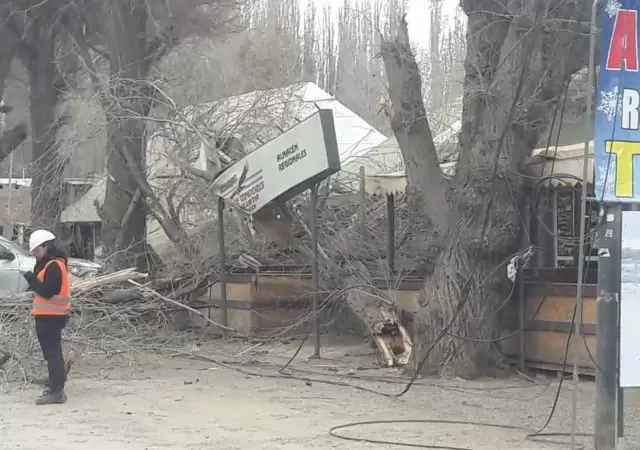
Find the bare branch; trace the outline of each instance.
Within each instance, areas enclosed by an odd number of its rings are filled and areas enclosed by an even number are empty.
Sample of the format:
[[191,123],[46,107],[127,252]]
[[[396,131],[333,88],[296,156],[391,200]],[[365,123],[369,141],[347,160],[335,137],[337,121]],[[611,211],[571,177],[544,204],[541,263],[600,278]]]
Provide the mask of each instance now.
[[92,57],[91,56],[91,49],[85,32],[87,27],[82,27],[71,25],[68,28],[69,35],[74,42],[80,57],[84,64],[91,80],[94,91],[96,94],[101,95],[102,89],[100,79]]
[[130,204],[127,210],[122,219],[120,226],[122,228],[126,227],[131,217],[135,211],[137,203],[141,200],[142,191],[138,188],[135,192]]

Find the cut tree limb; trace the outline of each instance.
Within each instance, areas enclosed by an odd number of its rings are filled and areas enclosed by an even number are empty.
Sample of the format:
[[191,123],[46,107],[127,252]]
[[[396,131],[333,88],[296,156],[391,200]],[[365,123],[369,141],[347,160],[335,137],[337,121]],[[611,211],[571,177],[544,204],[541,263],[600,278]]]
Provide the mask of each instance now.
[[131,284],[139,288],[141,291],[153,296],[163,301],[195,314],[201,317],[206,321],[211,324],[224,330],[233,332],[236,335],[242,337],[246,337],[241,334],[235,329],[221,324],[211,319],[201,312],[189,306],[165,296],[150,288],[143,285],[132,280],[128,280]]
[[72,295],[75,296],[87,291],[99,288],[111,286],[131,280],[143,279],[147,277],[148,274],[136,272],[136,268],[131,268],[100,276],[87,279],[82,279],[76,282],[72,282],[71,287]]

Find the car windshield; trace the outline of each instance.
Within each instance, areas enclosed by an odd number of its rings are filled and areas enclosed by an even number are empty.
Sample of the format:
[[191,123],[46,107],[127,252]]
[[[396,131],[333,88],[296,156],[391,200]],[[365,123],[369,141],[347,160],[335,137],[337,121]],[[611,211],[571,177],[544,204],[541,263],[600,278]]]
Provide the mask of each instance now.
[[8,240],[4,238],[0,238],[0,244],[8,248],[22,256],[30,256],[27,250],[21,247],[13,242]]

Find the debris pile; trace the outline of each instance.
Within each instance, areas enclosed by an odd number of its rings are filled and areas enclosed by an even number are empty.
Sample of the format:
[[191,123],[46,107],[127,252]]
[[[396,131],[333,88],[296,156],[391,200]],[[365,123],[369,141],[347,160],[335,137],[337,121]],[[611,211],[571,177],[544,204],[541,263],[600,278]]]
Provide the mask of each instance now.
[[[199,287],[188,280],[157,280],[149,283],[147,274],[139,273],[133,268],[95,277],[72,280],[71,292],[72,302],[72,314],[64,337],[68,366],[80,354],[95,352],[111,355],[132,350],[152,350],[165,349],[179,339],[171,325],[173,312],[178,309],[195,310],[186,304],[190,293]],[[31,314],[32,293],[26,292],[10,297],[0,298],[0,382],[10,380],[33,381],[43,369],[41,356]]]

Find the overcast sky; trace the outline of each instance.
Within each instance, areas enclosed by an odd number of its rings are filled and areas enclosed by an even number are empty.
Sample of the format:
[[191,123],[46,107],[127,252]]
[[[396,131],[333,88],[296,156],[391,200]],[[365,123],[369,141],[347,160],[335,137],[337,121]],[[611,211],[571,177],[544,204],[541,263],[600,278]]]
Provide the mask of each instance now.
[[[430,3],[437,1],[443,3],[443,13],[449,16],[453,16],[458,5],[458,0],[408,0],[409,8],[407,14],[407,20],[409,27],[410,37],[412,41],[424,48],[428,47],[429,37],[429,11]],[[335,8],[339,8],[344,4],[344,0],[315,0],[319,6],[329,3]],[[307,5],[307,0],[301,0],[303,7]]]

